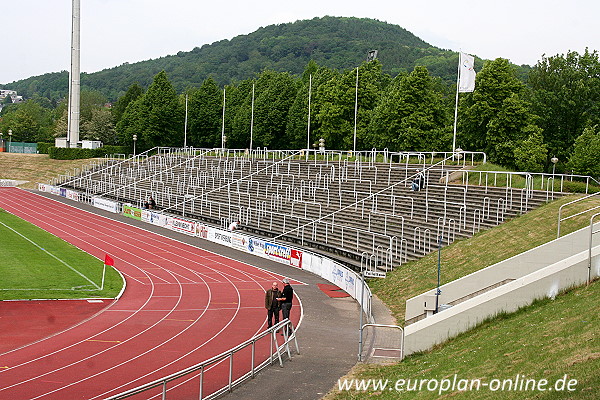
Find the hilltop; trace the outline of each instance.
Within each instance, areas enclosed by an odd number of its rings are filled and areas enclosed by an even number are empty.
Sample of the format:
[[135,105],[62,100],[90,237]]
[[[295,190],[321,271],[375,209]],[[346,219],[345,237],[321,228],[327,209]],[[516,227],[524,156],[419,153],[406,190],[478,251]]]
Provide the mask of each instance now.
[[[189,51],[131,64],[127,63],[94,73],[83,73],[81,77],[82,88],[100,91],[112,100],[117,100],[135,81],[146,88],[158,72],[165,70],[176,89],[180,92],[189,87],[198,87],[209,75],[220,85],[250,78],[266,69],[300,75],[310,60],[314,60],[318,65],[340,70],[353,68],[365,61],[368,51],[376,49],[384,71],[392,76],[404,71],[412,71],[416,65],[425,65],[432,75],[440,77],[444,83],[451,85],[456,79],[457,52],[438,48],[422,40],[400,26],[368,18],[338,17],[326,17],[262,27],[249,34],[202,45]],[[38,95],[52,99],[60,99],[66,95],[68,88],[68,71],[61,71],[42,75],[2,85],[18,92],[28,98]],[[522,66],[518,68],[520,76],[525,76],[530,67]],[[481,69],[484,61],[476,59],[476,69]]]

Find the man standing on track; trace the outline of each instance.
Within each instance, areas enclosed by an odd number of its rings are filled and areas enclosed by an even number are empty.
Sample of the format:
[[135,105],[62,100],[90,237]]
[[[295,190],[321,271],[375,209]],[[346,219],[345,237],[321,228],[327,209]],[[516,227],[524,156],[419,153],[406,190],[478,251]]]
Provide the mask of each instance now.
[[[290,311],[292,307],[293,294],[293,290],[289,283],[289,279],[285,278],[281,281],[285,284],[282,292],[282,296],[279,299],[281,303],[282,313],[283,320],[288,319],[290,315]],[[288,334],[290,333],[288,329]]]
[[266,291],[265,300],[265,307],[267,310],[267,320],[268,328],[273,327],[273,316],[274,318],[274,322],[276,325],[279,321],[279,312],[281,308],[280,304],[279,299],[283,296],[281,291],[279,291],[277,282],[273,282],[271,288]]

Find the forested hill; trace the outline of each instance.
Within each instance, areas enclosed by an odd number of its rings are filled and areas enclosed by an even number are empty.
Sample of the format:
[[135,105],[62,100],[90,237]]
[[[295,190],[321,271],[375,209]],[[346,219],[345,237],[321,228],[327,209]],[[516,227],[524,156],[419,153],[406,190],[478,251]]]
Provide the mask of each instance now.
[[[451,84],[456,80],[457,53],[432,46],[399,26],[371,19],[339,17],[323,17],[264,27],[252,33],[197,47],[190,51],[132,64],[126,64],[91,74],[83,73],[81,79],[82,89],[98,90],[114,101],[123,94],[130,85],[137,82],[146,88],[158,72],[165,70],[177,91],[181,92],[188,87],[198,87],[210,75],[218,84],[224,85],[236,80],[248,79],[265,69],[296,74],[301,74],[311,58],[319,65],[341,70],[352,68],[365,61],[368,51],[376,49],[384,71],[393,77],[402,71],[412,71],[415,65],[426,65],[432,75],[441,77],[444,82]],[[68,89],[68,73],[64,71],[59,73],[51,73],[3,85],[29,98],[35,94],[52,99],[64,98]],[[477,59],[476,69],[481,69],[482,61]]]

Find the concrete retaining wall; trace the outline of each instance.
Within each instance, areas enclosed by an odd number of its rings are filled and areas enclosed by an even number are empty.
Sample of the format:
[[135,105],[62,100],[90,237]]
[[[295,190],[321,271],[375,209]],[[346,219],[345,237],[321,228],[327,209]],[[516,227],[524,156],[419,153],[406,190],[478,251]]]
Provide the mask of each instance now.
[[[501,285],[524,276],[575,254],[589,250],[589,227],[564,236],[498,263],[441,286],[441,293],[438,304],[452,304],[476,295],[483,289]],[[432,314],[435,307],[435,288],[422,294],[407,300],[405,317],[407,321],[424,317]],[[595,235],[594,245],[600,244],[600,235]],[[596,230],[600,228],[600,222],[594,226]]]
[[[487,286],[491,282],[514,275],[514,280],[463,301],[453,306],[407,326],[405,330],[405,355],[427,349],[474,327],[486,319],[504,311],[511,312],[530,304],[536,299],[556,296],[560,291],[585,284],[588,276],[588,259],[589,227],[556,240],[448,284],[452,289],[448,291],[446,299],[463,297],[476,287],[478,281]],[[600,276],[600,247],[597,243],[599,238],[595,238],[592,254],[592,279]],[[432,292],[415,297],[428,300]],[[545,262],[544,266],[535,268]],[[458,290],[462,286],[464,290]]]

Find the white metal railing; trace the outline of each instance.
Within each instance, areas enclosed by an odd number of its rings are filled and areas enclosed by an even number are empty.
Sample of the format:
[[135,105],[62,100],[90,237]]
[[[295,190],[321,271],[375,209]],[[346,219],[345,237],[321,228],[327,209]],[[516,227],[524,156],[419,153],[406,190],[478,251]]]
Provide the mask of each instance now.
[[563,209],[573,204],[586,200],[595,196],[600,197],[600,192],[591,194],[572,201],[564,204],[559,207],[558,213],[557,234],[557,238],[561,237],[560,236],[561,222],[582,214],[586,213],[592,210],[600,208],[600,205],[583,211],[575,214],[568,217],[563,218],[561,217]]
[[[107,398],[106,400],[116,400],[128,398],[134,395],[156,388],[161,388],[161,400],[168,400],[169,384],[192,374],[196,375],[178,384],[188,383],[191,379],[199,379],[199,394],[198,399],[213,399],[227,392],[232,392],[234,388],[245,380],[253,378],[261,370],[279,360],[280,367],[284,367],[282,354],[286,354],[291,360],[290,342],[294,342],[297,354],[300,354],[294,327],[290,320],[286,319],[235,347],[200,363],[164,377],[118,394]],[[229,361],[228,383],[220,389],[204,396],[204,380],[206,371],[226,360]],[[251,348],[251,363],[249,371],[236,379],[233,376],[233,361],[235,354],[249,347]],[[256,365],[256,343],[266,338],[270,338],[270,354],[268,358]],[[284,334],[282,344],[278,344],[278,330]]]

